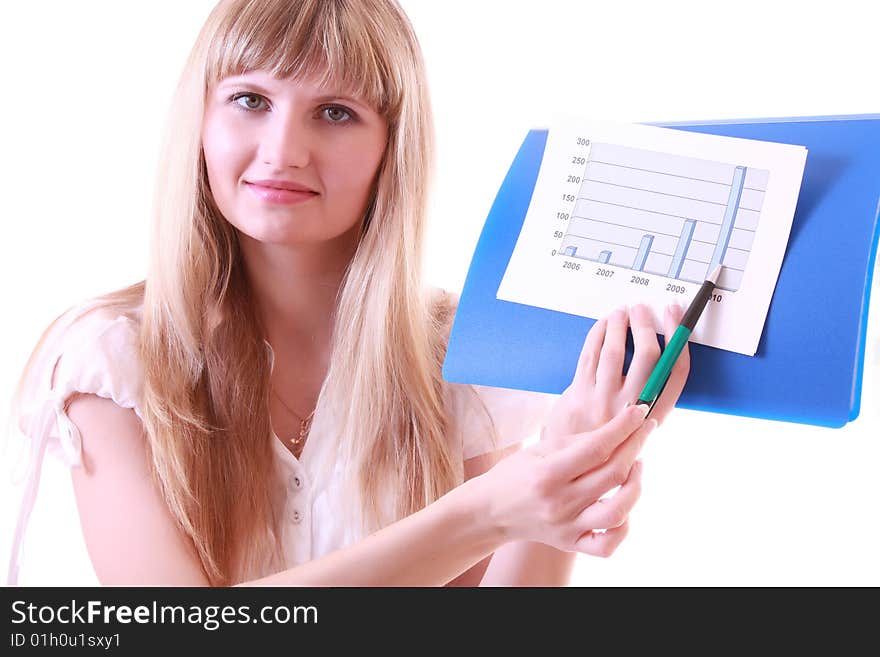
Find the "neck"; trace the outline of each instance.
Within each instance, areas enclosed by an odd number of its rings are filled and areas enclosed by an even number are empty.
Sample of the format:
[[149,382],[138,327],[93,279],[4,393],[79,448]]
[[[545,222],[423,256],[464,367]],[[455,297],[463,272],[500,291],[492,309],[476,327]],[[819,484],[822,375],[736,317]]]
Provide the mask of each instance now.
[[246,271],[267,339],[277,353],[306,350],[315,354],[324,353],[329,346],[335,313],[336,299],[347,268],[358,244],[349,234],[324,243],[303,245],[266,244],[241,233],[239,237]]

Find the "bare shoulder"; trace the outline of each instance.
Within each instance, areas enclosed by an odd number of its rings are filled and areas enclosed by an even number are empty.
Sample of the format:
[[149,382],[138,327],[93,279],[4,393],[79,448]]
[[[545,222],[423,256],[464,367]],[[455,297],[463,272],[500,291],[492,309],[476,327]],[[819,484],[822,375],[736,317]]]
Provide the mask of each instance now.
[[146,433],[140,419],[132,409],[120,407],[114,401],[91,394],[72,395],[67,404],[68,417],[78,429],[82,440],[82,468],[72,468],[73,484],[82,528],[89,553],[99,579],[104,585],[181,585],[204,586],[209,584],[191,542],[181,531],[152,479]]

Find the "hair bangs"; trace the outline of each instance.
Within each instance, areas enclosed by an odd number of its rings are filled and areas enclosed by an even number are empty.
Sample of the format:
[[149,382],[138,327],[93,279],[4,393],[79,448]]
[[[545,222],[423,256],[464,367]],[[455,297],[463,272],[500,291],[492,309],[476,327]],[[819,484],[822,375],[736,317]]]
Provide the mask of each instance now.
[[288,0],[279,0],[255,2],[251,0],[231,0],[234,4],[216,33],[209,48],[205,77],[207,87],[211,88],[225,78],[254,71],[266,71],[279,80],[307,80],[336,93],[350,95],[361,100],[387,119],[392,120],[401,103],[403,89],[389,87],[400,76],[393,74],[393,58],[380,37],[381,32],[375,28],[375,18],[369,15],[373,8],[371,2],[342,0],[304,0],[292,3]]

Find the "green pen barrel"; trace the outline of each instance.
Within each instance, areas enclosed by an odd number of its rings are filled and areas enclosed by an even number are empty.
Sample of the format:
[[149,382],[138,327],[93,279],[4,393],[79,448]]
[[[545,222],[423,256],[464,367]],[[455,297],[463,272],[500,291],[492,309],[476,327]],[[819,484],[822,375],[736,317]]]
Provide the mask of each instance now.
[[639,397],[639,402],[652,403],[660,393],[679,355],[688,341],[691,331],[684,326],[679,325],[671,338],[668,342],[659,360]]

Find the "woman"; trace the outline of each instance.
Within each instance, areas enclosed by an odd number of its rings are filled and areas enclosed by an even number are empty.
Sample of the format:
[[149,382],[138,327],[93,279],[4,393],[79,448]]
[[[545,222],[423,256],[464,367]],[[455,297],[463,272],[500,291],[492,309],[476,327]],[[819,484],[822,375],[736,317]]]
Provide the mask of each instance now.
[[[20,548],[46,449],[70,464],[83,535],[98,581],[105,584],[188,585],[275,584],[362,585],[455,584],[565,584],[576,552],[609,555],[626,535],[626,517],[639,495],[638,450],[656,422],[624,404],[636,396],[659,352],[650,313],[642,306],[598,322],[588,335],[573,384],[551,408],[552,396],[446,383],[440,373],[456,300],[422,288],[420,261],[433,149],[432,120],[421,53],[409,22],[394,0],[222,0],[208,18],[186,64],[173,105],[156,187],[155,230],[147,280],[70,310],[46,330],[28,363],[15,396],[26,405],[18,424],[32,440],[32,468],[10,566],[10,583],[15,582]],[[654,412],[660,421],[674,405],[688,375],[685,352]],[[630,320],[636,348],[629,374],[623,378],[623,349]],[[544,425],[541,442],[522,451],[517,444]],[[667,331],[681,314],[667,313]]]

